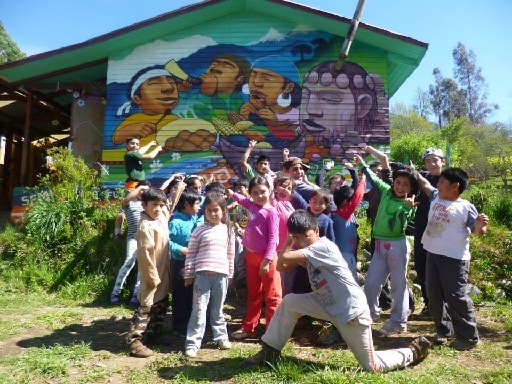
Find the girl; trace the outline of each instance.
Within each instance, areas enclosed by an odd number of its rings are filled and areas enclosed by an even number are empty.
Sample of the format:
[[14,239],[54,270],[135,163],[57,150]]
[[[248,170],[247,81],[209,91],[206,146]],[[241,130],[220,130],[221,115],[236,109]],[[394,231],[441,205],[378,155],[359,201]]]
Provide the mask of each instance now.
[[188,243],[193,230],[200,225],[203,224],[204,218],[198,215],[200,208],[201,196],[193,190],[185,189],[181,195],[176,206],[176,210],[173,215],[169,223],[170,246],[171,256],[171,270],[172,316],[172,326],[174,334],[180,337],[185,337],[187,330],[187,326],[192,309],[192,287],[186,287],[184,284],[184,277],[183,273],[185,261],[188,253]]
[[[410,246],[405,234],[408,221],[414,217],[415,204],[414,195],[418,190],[418,182],[415,171],[407,168],[394,171],[392,176],[393,182],[391,186],[383,181],[376,175],[368,169],[367,165],[360,156],[356,155],[356,159],[360,164],[365,174],[379,190],[381,196],[373,229],[373,236],[376,242],[375,248],[365,281],[364,288],[371,314],[375,322],[380,320],[380,311],[378,303],[378,298],[384,284],[389,276],[391,285],[391,291],[393,299],[390,318],[378,331],[384,335],[407,332],[407,321],[409,296],[406,278],[408,261],[410,253]],[[386,155],[372,147],[368,146],[365,151],[374,155],[380,160],[383,169],[389,169],[390,164]]]
[[245,257],[248,293],[247,298],[247,310],[241,328],[230,335],[234,338],[239,340],[247,338],[258,326],[264,298],[266,306],[265,315],[267,328],[281,300],[282,294],[280,276],[275,270],[276,248],[278,241],[278,224],[279,220],[277,212],[270,202],[270,185],[264,177],[256,176],[249,182],[249,189],[250,199],[228,190],[228,195],[248,210],[251,216],[247,224],[243,238],[243,244],[246,248],[247,252]]
[[[276,209],[279,219],[279,241],[277,247],[277,252],[279,252],[283,249],[288,237],[287,224],[288,219],[295,210],[291,202],[294,183],[290,175],[285,174],[275,178],[274,183],[274,199],[272,200],[272,204]],[[284,296],[292,291],[293,279],[294,274],[292,269],[286,271],[280,272],[282,291],[282,296]]]
[[214,341],[220,349],[231,349],[231,344],[228,339],[226,321],[222,310],[227,292],[227,288],[233,278],[235,240],[233,230],[228,226],[226,200],[221,192],[213,191],[206,194],[204,203],[205,219],[205,224],[200,226],[193,231],[188,246],[188,252],[185,262],[184,284],[186,288],[193,284],[193,306],[187,329],[187,336],[185,344],[185,355],[189,357],[196,357],[204,335],[206,324],[207,309],[210,305],[210,323]]

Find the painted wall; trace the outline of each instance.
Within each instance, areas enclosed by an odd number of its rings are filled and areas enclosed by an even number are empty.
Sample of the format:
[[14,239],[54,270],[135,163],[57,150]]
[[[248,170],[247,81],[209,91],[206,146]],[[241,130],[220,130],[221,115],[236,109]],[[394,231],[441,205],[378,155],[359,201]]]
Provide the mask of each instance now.
[[273,170],[281,170],[283,149],[288,147],[291,156],[298,156],[311,165],[313,174],[327,159],[333,159],[338,163],[366,144],[389,144],[389,119],[385,52],[353,44],[349,59],[339,74],[333,69],[344,38],[324,31],[314,30],[305,25],[292,24],[282,19],[242,14],[229,17],[167,35],[163,30],[161,39],[110,56],[107,78],[107,102],[104,127],[102,159],[105,185],[122,186],[126,178],[123,163],[126,137],[140,136],[141,147],[154,141],[163,148],[163,152],[145,165],[147,179],[165,179],[172,173],[201,174],[225,181],[236,174],[241,175],[239,162],[250,140],[258,141],[250,161],[265,153],[270,158]]

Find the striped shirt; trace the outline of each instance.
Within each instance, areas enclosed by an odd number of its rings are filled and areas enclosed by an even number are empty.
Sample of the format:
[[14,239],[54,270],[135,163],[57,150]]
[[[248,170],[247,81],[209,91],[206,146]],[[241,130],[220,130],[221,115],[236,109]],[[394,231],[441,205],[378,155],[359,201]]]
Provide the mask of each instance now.
[[230,238],[228,242],[228,229],[226,224],[212,225],[206,223],[198,227],[192,232],[190,240],[188,244],[188,252],[185,261],[185,268],[184,279],[194,278],[196,273],[202,271],[214,272],[227,275],[229,278],[233,277],[234,269],[235,240],[233,230],[229,229]]
[[127,239],[133,239],[138,228],[141,216],[141,214],[144,210],[141,201],[137,199],[128,202],[128,205],[124,209],[127,225]]

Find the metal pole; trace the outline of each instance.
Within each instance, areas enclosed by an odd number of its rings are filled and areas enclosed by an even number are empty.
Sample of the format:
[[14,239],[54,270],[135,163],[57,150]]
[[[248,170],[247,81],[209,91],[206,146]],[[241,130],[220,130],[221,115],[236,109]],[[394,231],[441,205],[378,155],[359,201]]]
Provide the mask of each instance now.
[[22,144],[22,153],[21,166],[20,179],[19,181],[21,186],[26,186],[27,181],[28,167],[28,161],[30,153],[31,146],[30,133],[31,117],[31,113],[33,97],[32,91],[30,90],[27,95],[26,104],[26,108],[23,143]]
[[335,71],[340,72],[345,61],[347,57],[353,40],[360,21],[361,16],[366,2],[366,0],[359,0],[355,11],[346,37],[345,38],[341,51],[338,57],[338,60],[335,66]]

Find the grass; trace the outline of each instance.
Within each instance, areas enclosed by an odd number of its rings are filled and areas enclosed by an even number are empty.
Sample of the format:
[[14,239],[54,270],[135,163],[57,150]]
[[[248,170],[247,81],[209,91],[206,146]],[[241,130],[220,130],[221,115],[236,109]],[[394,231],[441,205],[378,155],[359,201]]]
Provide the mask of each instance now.
[[[360,383],[507,383],[512,381],[512,339],[510,332],[512,310],[509,302],[495,303],[480,306],[477,315],[483,340],[477,349],[466,352],[458,352],[447,347],[435,347],[428,358],[416,367],[384,374],[373,374],[362,372],[352,354],[344,347],[318,348],[293,342],[288,343],[283,351],[284,360],[271,367],[245,367],[242,360],[260,349],[256,343],[236,342],[230,351],[219,351],[210,344],[203,346],[196,360],[187,360],[181,352],[183,340],[172,339],[155,349],[155,356],[149,359],[135,359],[126,356],[123,335],[127,328],[132,312],[131,308],[120,306],[113,307],[89,302],[77,303],[66,297],[36,292],[21,295],[0,290],[0,305],[3,309],[3,318],[0,324],[0,357],[0,383],[138,383],[253,383],[265,384],[288,383],[315,384]],[[415,335],[376,340],[377,348],[385,348],[389,345],[403,345]],[[429,328],[432,337],[432,326],[428,324],[410,325],[412,332]]]

